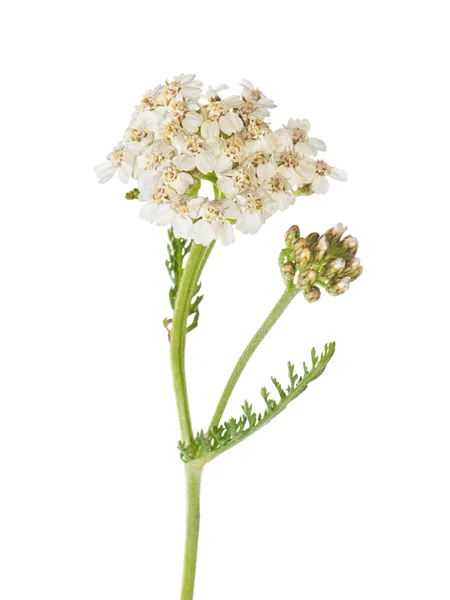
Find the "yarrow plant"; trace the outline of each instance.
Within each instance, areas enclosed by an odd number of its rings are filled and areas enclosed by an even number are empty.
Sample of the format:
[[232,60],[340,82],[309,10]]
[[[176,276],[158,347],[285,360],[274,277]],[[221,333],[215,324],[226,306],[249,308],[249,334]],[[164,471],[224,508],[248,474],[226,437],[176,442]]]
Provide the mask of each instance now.
[[[334,297],[345,293],[362,272],[356,237],[345,235],[346,228],[340,223],[321,235],[317,232],[302,236],[296,224],[288,230],[278,260],[284,283],[283,293],[238,360],[227,382],[208,427],[195,433],[192,427],[185,374],[186,335],[199,325],[200,276],[217,239],[225,246],[235,242],[235,229],[244,234],[256,234],[271,216],[292,206],[300,196],[328,193],[329,179],[346,180],[347,174],[317,156],[327,149],[323,141],[310,135],[310,123],[305,119],[291,119],[281,128],[273,130],[267,120],[274,103],[248,81],[243,80],[240,95],[223,95],[226,85],[204,88],[195,76],[183,74],[147,92],[136,107],[122,139],[95,169],[100,182],[105,183],[116,174],[124,184],[134,179],[134,186],[126,194],[127,199],[141,201],[140,215],[145,221],[167,227],[169,237],[167,267],[172,283],[169,294],[173,315],[163,321],[169,333],[171,363],[181,436],[178,448],[185,467],[187,490],[187,526],[181,600],[193,599],[200,521],[200,486],[203,469],[207,463],[244,440],[272,420],[314,380],[322,374],[335,350],[334,342],[327,344],[320,357],[312,349],[310,365],[304,364],[300,374],[289,362],[287,384],[283,385],[274,377],[270,378],[276,395],[262,387],[262,407],[259,413],[245,400],[240,417],[223,421],[223,415],[236,384],[253,353],[293,299],[301,293],[309,303],[320,300],[322,289]],[[211,185],[214,197],[205,196],[204,185]]]

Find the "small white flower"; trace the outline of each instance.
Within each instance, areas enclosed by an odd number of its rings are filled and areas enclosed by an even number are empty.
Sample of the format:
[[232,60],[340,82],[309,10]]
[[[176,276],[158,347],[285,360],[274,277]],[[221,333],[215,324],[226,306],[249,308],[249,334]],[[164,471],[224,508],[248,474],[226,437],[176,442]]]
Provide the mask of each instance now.
[[275,108],[276,106],[273,101],[266,97],[259,89],[254,87],[252,83],[244,79],[241,83],[243,87],[241,95],[243,102],[240,107],[237,108],[236,112],[246,124],[249,120],[264,119],[270,115],[269,109]]
[[215,148],[216,162],[215,171],[218,175],[226,172],[232,170],[234,164],[242,162],[244,157],[245,142],[238,133],[224,139],[222,138],[216,138],[213,142],[210,138],[209,143]]
[[173,200],[171,204],[171,210],[173,215],[173,219],[171,222],[174,232],[175,237],[188,239],[192,238],[193,220],[197,218],[201,206],[207,201],[206,198],[200,197],[193,197],[183,195],[185,196],[180,196]]
[[256,234],[260,229],[262,225],[276,210],[276,205],[267,192],[261,188],[254,190],[249,190],[244,194],[236,196],[236,203],[243,212],[237,219],[236,224],[236,228],[244,234]]
[[194,182],[193,177],[188,173],[183,171],[171,161],[167,161],[167,163],[163,163],[160,168],[161,174],[161,183],[166,186],[172,187],[177,193],[182,195],[185,194]]
[[152,172],[156,171],[161,165],[163,163],[169,159],[173,158],[176,152],[175,148],[169,144],[161,140],[158,140],[149,146],[136,158],[134,172],[134,177],[139,178],[145,171]]
[[119,179],[124,183],[128,183],[128,181],[131,176],[137,149],[134,145],[128,146],[121,143],[114,148],[112,152],[108,154],[107,159],[95,167],[95,172],[99,180],[99,183],[104,183],[110,180],[114,175],[117,172]]
[[142,113],[138,113],[135,118],[133,118],[123,137],[123,142],[130,144],[136,144],[142,147],[145,147],[152,143],[154,138],[153,128],[149,127],[148,122],[144,119],[138,118]]
[[228,136],[243,130],[244,125],[240,117],[235,113],[229,111],[242,105],[242,100],[237,96],[232,96],[223,99],[218,95],[218,91],[226,86],[221,85],[216,88],[209,88],[207,93],[208,103],[202,107],[202,112],[203,122],[201,126],[201,134],[206,139],[219,137],[221,132]]
[[173,160],[183,171],[190,171],[196,168],[203,174],[207,174],[214,171],[216,163],[214,148],[209,142],[197,134],[194,134],[189,136],[179,135],[172,140],[172,144],[180,154]]
[[184,98],[191,100],[199,100],[202,90],[202,83],[195,79],[195,75],[191,74],[187,75],[181,74],[176,77],[170,82],[166,82],[163,92],[165,98],[167,102],[171,102],[176,97],[180,95]]
[[337,180],[346,181],[348,177],[345,171],[328,165],[325,161],[321,160],[315,161],[305,159],[300,168],[300,172],[306,177],[311,179],[311,189],[318,194],[326,194],[329,188],[329,183],[327,177],[328,176]]
[[281,144],[280,138],[271,130],[269,125],[260,118],[256,119],[250,119],[243,134],[246,141],[246,153],[249,155],[260,152],[263,152],[271,154],[280,148]]
[[183,134],[183,126],[178,119],[175,119],[168,117],[162,124],[159,130],[155,134],[156,139],[164,141],[168,143],[172,143],[172,140],[176,137]]
[[195,222],[192,229],[192,237],[196,243],[207,246],[214,240],[220,239],[222,243],[226,246],[234,242],[235,237],[233,228],[228,219],[235,219],[241,213],[235,204],[229,201],[221,201],[215,200],[206,202],[203,204],[199,212],[200,219]]
[[295,195],[287,179],[277,171],[277,166],[272,162],[267,162],[257,166],[257,174],[261,187],[268,192],[270,196],[276,203],[277,209],[283,211],[295,202]]
[[180,94],[173,99],[168,108],[169,120],[173,120],[177,119],[188,133],[197,133],[202,121],[202,117],[199,111],[200,109],[198,102],[196,101],[184,99]]
[[167,195],[163,198],[163,203],[153,200],[143,205],[141,209],[141,218],[160,225],[172,225],[175,236],[189,239],[192,233],[193,219],[197,218],[200,207],[205,202],[205,198],[182,195],[173,195],[170,190]]
[[305,119],[289,119],[288,124],[276,132],[286,144],[287,147],[290,147],[300,154],[306,156],[316,156],[318,151],[326,151],[326,144],[321,140],[317,138],[311,137],[308,134],[310,130],[310,122]]
[[259,101],[262,99],[266,100],[267,102],[271,104],[275,107],[272,100],[270,100],[262,93],[260,89],[256,87],[249,81],[244,79],[240,84],[243,88],[242,93],[242,97],[247,100],[249,99],[255,101]]
[[256,179],[254,169],[239,167],[238,168],[225,173],[218,179],[217,184],[220,190],[228,197],[233,197],[244,192],[256,184]]
[[296,186],[300,188],[307,183],[310,183],[312,179],[312,173],[311,169],[307,170],[306,171],[305,162],[299,154],[292,150],[276,153],[274,157],[278,166],[278,172],[287,179],[292,188]]
[[[145,220],[151,223],[155,223],[158,225],[168,225],[173,217],[170,211],[170,203],[177,195],[174,189],[162,186],[157,186],[151,195],[149,200],[144,203],[141,207],[139,215],[141,219]],[[142,191],[139,197],[141,200]]]
[[164,88],[160,85],[153,89],[148,90],[143,97],[140,103],[136,108],[137,111],[152,111],[159,107],[164,106],[164,101],[163,92]]

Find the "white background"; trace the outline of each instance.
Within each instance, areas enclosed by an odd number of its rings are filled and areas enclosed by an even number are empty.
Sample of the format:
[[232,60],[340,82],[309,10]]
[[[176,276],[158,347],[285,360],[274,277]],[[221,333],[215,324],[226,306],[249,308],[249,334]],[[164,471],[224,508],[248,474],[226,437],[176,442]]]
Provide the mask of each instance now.
[[0,589],[1,600],[170,600],[178,598],[184,530],[184,481],[176,446],[178,431],[168,363],[168,343],[160,321],[169,314],[164,230],[138,220],[138,204],[124,201],[124,184],[97,185],[93,170],[120,137],[134,106],[147,89],[180,72],[195,72],[208,85],[250,79],[278,104],[271,121],[277,127],[291,117],[310,118],[314,134],[328,142],[330,162],[350,172],[348,184],[332,183],[329,195],[299,200],[294,208],[271,219],[254,239],[240,235],[234,247],[215,249],[206,268],[200,325],[188,341],[189,384],[195,428],[205,427],[235,359],[283,290],[275,261],[288,225],[298,223],[305,234],[343,221],[358,238],[365,274],[344,296],[309,305],[299,296],[254,358],[233,397],[228,415],[236,414],[245,398],[262,409],[259,388],[274,374],[281,379],[288,359],[300,365],[312,348],[336,339],[338,348],[327,372],[267,428],[208,466],[204,473],[203,512],[196,600],[252,599],[321,600],[448,600],[450,596],[450,461],[448,369],[448,250],[449,160],[448,31],[443,2],[277,2],[272,4],[235,2],[147,2],[17,2],[3,9],[1,41],[3,62],[0,237],[1,252]]

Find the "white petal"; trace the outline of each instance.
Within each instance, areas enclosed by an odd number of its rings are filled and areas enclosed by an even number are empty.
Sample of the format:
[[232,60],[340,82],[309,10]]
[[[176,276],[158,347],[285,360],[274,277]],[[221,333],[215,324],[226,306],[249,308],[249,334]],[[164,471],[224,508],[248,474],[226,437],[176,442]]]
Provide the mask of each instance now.
[[207,198],[201,197],[193,197],[189,202],[189,216],[192,218],[198,218],[199,214],[199,212],[202,206],[206,199]]
[[245,213],[240,216],[237,220],[236,224],[236,228],[240,231],[245,234],[249,234],[253,235],[257,233],[260,229],[263,222],[260,214],[254,213]]
[[214,171],[215,165],[215,158],[213,154],[207,150],[203,150],[197,157],[197,167],[203,174],[207,174]]
[[143,173],[146,167],[147,162],[145,157],[141,155],[136,158],[134,169],[134,177],[137,178]]
[[304,177],[310,179],[313,177],[315,170],[315,163],[311,161],[308,161],[304,160],[297,168],[298,173]]
[[220,136],[220,129],[218,121],[207,120],[202,123],[201,127],[201,131],[202,137],[206,139]]
[[240,96],[236,95],[233,95],[223,99],[223,102],[227,108],[240,108],[243,104],[243,102]]
[[151,111],[144,111],[144,115],[146,116],[147,120],[146,128],[156,131],[160,129],[163,122],[166,116],[167,109],[164,107],[158,107]]
[[306,142],[297,142],[294,147],[294,150],[300,154],[304,155],[305,156],[316,156],[317,152],[317,149],[312,145]]
[[233,184],[232,178],[228,177],[220,177],[217,182],[217,184],[220,190],[227,196],[233,196],[237,194],[237,190]]
[[276,203],[277,209],[281,211],[285,210],[295,202],[296,197],[290,194],[278,192],[271,194]]
[[157,225],[161,226],[170,224],[174,218],[175,214],[170,205],[166,204],[158,205],[155,211],[155,221]]
[[144,173],[139,177],[138,182],[138,186],[141,191],[144,191],[151,195],[153,194],[161,178],[161,174],[157,172],[153,171],[153,172],[144,171]]
[[347,181],[348,177],[347,171],[333,167],[332,167],[330,171],[330,176],[335,179],[338,180],[343,181]]
[[302,186],[304,181],[303,177],[296,172],[292,167],[287,167],[283,165],[278,167],[278,171],[282,176],[286,178],[291,186],[297,185]]
[[309,143],[315,147],[317,151],[326,151],[327,148],[326,145],[322,140],[317,138],[312,137],[310,138],[309,139]]
[[109,160],[106,160],[96,166],[94,170],[99,180],[99,183],[104,183],[110,180],[114,176],[115,172],[115,168]]
[[276,166],[272,163],[268,162],[268,163],[258,165],[257,168],[257,175],[261,182],[262,181],[266,181],[270,179],[274,176],[277,170]]
[[198,129],[202,122],[202,118],[200,114],[193,112],[188,112],[182,122],[183,127],[190,133],[193,134],[197,133]]
[[226,221],[221,228],[220,235],[220,239],[224,246],[227,246],[235,242],[235,237],[234,230],[231,224],[227,221]]
[[241,210],[237,204],[234,200],[227,200],[223,202],[224,207],[223,208],[223,212],[226,218],[229,219],[236,219],[240,217],[242,213]]
[[192,220],[188,217],[182,217],[178,214],[173,221],[172,225],[175,237],[188,239],[191,237],[192,227]]
[[216,165],[215,170],[216,174],[220,174],[230,170],[232,169],[233,163],[231,158],[227,156],[223,155],[220,155],[216,160]]
[[326,194],[329,188],[329,183],[326,177],[322,176],[319,176],[314,179],[311,187],[313,191],[319,194]]
[[190,174],[184,172],[179,174],[173,184],[174,189],[181,195],[186,193],[189,188],[194,182],[194,180]]
[[237,114],[233,113],[229,113],[219,118],[220,129],[227,135],[231,135],[233,133],[241,131],[243,128],[243,123],[241,119]]
[[293,145],[292,139],[291,135],[292,135],[290,130],[285,128],[284,128],[277,130],[275,133],[279,139],[280,149],[285,150],[287,150],[292,149]]
[[183,155],[176,156],[173,160],[174,164],[175,164],[181,169],[185,171],[189,171],[193,170],[196,166],[196,158],[195,156],[191,156],[185,155],[181,154]]
[[117,170],[119,179],[124,183],[128,183],[130,177],[132,173],[132,167],[128,164],[124,162],[122,162],[120,166]]
[[196,243],[201,244],[207,246],[215,239],[214,230],[211,224],[201,219],[193,225],[192,232],[192,237]]
[[157,213],[158,206],[156,204],[151,202],[147,202],[141,206],[139,214],[140,218],[151,223],[155,221]]

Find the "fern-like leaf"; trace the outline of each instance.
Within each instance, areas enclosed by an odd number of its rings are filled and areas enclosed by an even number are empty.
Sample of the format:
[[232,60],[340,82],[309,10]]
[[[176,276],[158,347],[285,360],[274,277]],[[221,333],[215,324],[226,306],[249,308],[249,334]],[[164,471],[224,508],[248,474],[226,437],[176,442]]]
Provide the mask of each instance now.
[[[169,300],[172,310],[174,310],[177,295],[182,276],[183,276],[185,259],[191,249],[192,241],[187,240],[175,237],[173,229],[169,227],[168,234],[169,241],[167,245],[168,254],[168,258],[165,263],[167,269],[172,283],[169,293]],[[199,307],[204,295],[199,295],[201,284],[200,282],[196,287],[191,304],[189,314],[189,322],[187,328],[188,333],[197,327],[199,319]],[[167,318],[162,322],[167,329],[171,319]]]
[[292,363],[288,362],[288,371],[289,383],[285,390],[276,378],[271,379],[280,397],[279,402],[274,401],[265,387],[261,388],[261,395],[266,405],[265,413],[259,414],[255,413],[251,404],[245,401],[242,407],[242,415],[238,420],[232,418],[223,424],[214,427],[206,433],[202,431],[197,434],[193,444],[188,448],[180,442],[178,446],[182,460],[188,462],[195,460],[201,460],[206,463],[242,441],[267,424],[285,409],[289,403],[301,394],[311,382],[322,374],[335,351],[335,343],[331,342],[325,346],[324,352],[318,357],[314,348],[311,352],[311,369],[304,362],[304,373],[302,377],[297,374]]

